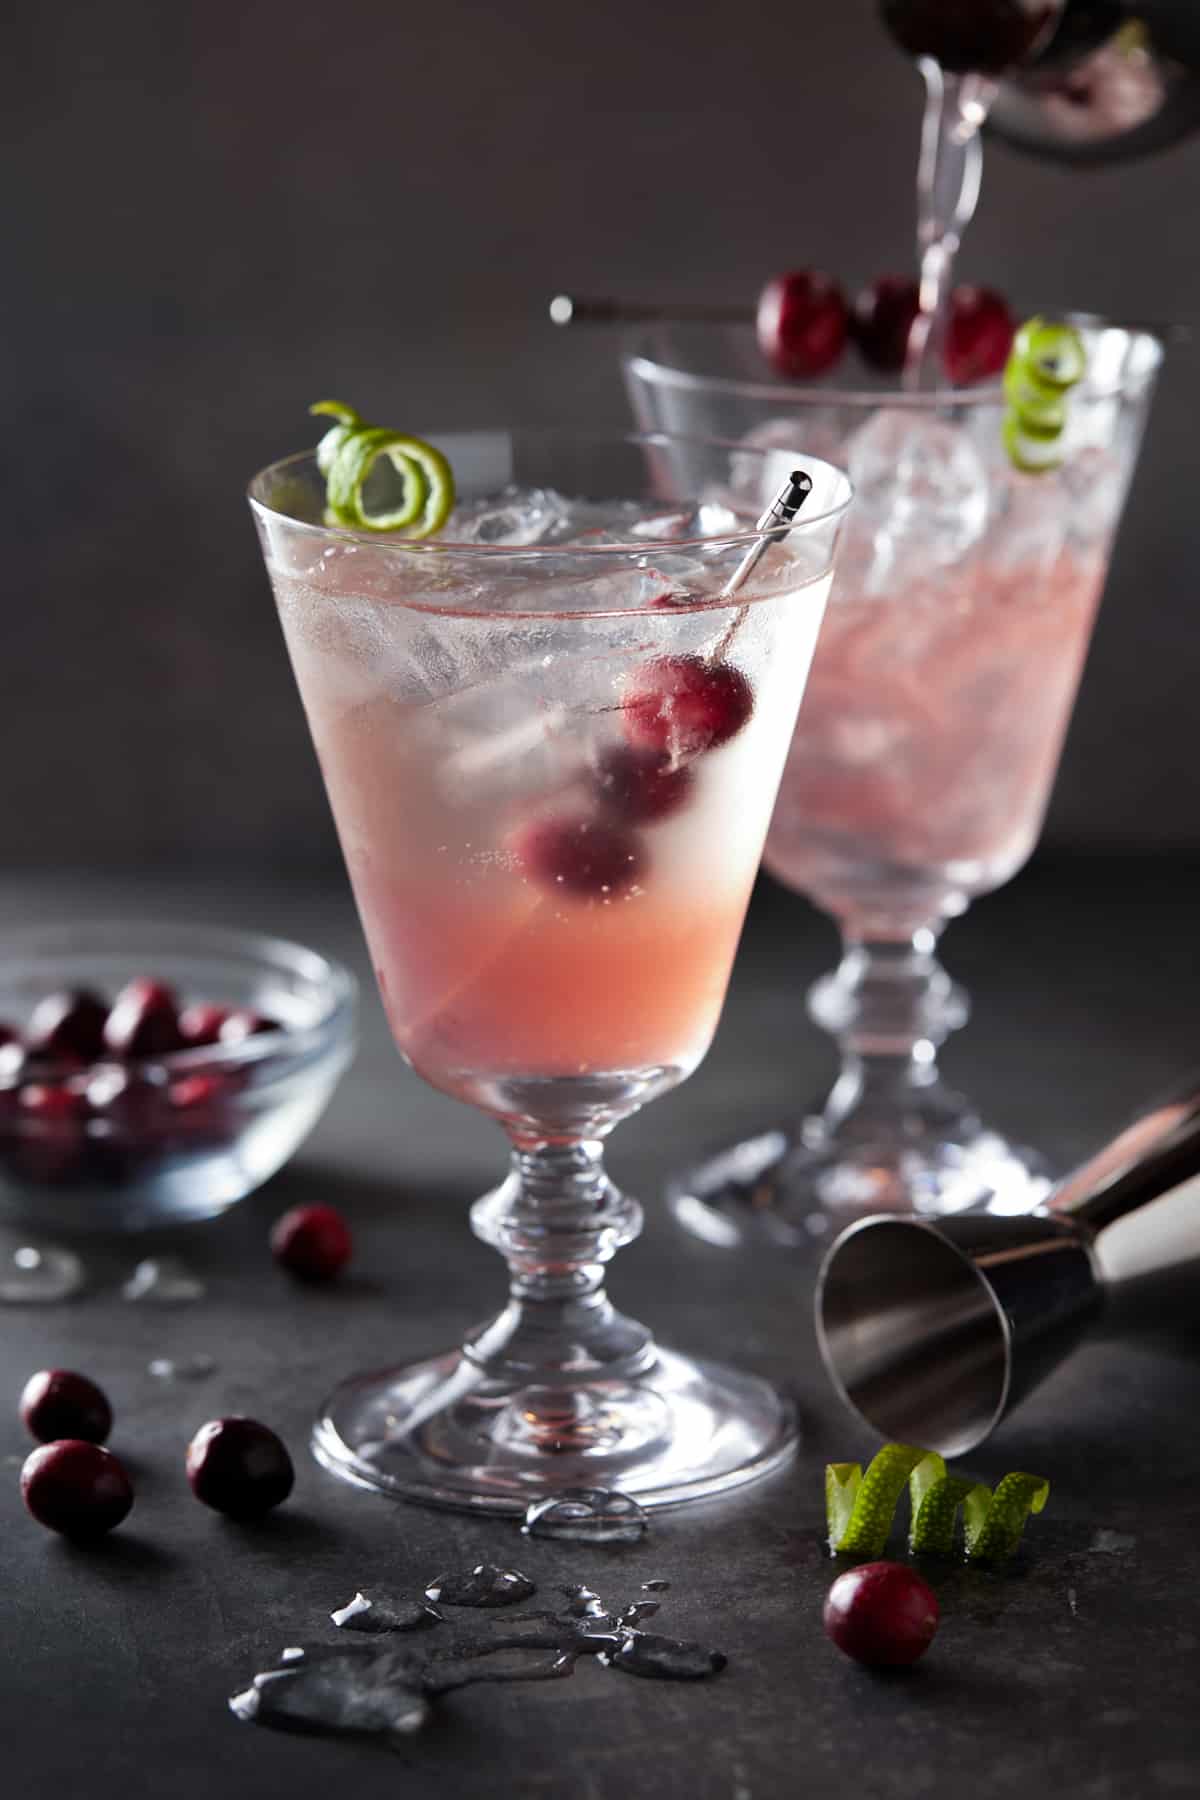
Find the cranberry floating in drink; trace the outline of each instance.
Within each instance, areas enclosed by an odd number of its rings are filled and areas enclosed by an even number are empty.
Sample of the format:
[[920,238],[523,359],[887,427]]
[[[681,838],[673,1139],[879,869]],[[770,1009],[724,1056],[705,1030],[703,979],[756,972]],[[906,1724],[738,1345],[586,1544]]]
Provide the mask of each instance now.
[[645,1327],[617,1313],[602,1290],[603,1263],[640,1231],[640,1209],[607,1180],[599,1144],[617,1121],[688,1076],[712,1039],[821,612],[848,486],[839,472],[798,452],[751,504],[727,503],[742,452],[721,444],[504,432],[448,443],[464,485],[439,532],[420,522],[446,506],[436,454],[400,432],[372,430],[331,402],[336,424],[316,454],[260,474],[250,492],[289,652],[311,726],[393,1035],[407,1060],[434,1086],[478,1106],[504,1126],[513,1148],[509,1178],[473,1208],[474,1230],[510,1263],[511,1302],[458,1352],[348,1382],[331,1396],[313,1437],[318,1458],[348,1479],[406,1497],[523,1516],[532,1499],[609,1484],[642,1506],[687,1500],[755,1478],[788,1458],[795,1440],[788,1404],[762,1381],[657,1349]]

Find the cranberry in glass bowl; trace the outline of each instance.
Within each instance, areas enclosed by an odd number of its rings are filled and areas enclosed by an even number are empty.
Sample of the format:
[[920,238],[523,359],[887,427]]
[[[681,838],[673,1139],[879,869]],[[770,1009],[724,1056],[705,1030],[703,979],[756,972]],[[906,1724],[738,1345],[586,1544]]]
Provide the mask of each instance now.
[[[0,937],[0,1217],[56,1231],[134,1229],[216,1216],[256,1189],[287,1161],[317,1122],[354,1050],[356,989],[349,971],[316,952],[286,941],[205,926],[130,922],[32,928]],[[246,1027],[226,1033],[222,1026],[235,1017]]]

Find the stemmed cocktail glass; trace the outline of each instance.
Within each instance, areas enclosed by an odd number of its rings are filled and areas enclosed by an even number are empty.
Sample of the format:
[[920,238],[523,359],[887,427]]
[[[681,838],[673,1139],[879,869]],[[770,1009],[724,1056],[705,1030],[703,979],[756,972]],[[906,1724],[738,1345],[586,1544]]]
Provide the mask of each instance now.
[[943,925],[1024,865],[1041,827],[1162,354],[1158,341],[1146,334],[1079,319],[1089,371],[1070,399],[1060,467],[1038,474],[1014,468],[1003,442],[1004,398],[998,387],[916,395],[876,386],[859,391],[768,381],[750,328],[661,326],[630,348],[623,367],[636,418],[643,428],[714,433],[785,458],[792,439],[847,465],[857,494],[764,855],[769,870],[834,916],[844,937],[841,965],[810,990],[811,1016],[837,1039],[843,1066],[830,1096],[796,1121],[717,1152],[679,1178],[673,1193],[679,1218],[710,1241],[730,1247],[751,1236],[799,1246],[828,1230],[832,1216],[891,1210],[941,1213],[976,1204],[1014,1212],[1036,1205],[1048,1185],[1040,1158],[1005,1141],[940,1077],[938,1048],[967,1018],[967,999],[934,954]]
[[710,1494],[765,1473],[791,1454],[795,1431],[788,1403],[763,1381],[658,1349],[645,1327],[616,1313],[603,1290],[604,1263],[640,1231],[641,1209],[607,1180],[601,1143],[617,1121],[686,1077],[706,1051],[715,1027],[826,597],[848,483],[834,467],[797,455],[775,483],[785,521],[804,491],[790,473],[800,466],[813,484],[793,525],[765,520],[768,457],[717,443],[501,432],[438,440],[457,473],[458,509],[438,536],[418,543],[324,526],[323,481],[312,455],[291,459],[259,475],[250,492],[266,560],[393,1033],[403,1054],[427,1081],[496,1117],[512,1143],[509,1178],[473,1207],[474,1231],[507,1258],[510,1303],[449,1355],[345,1383],[326,1406],[313,1438],[319,1459],[344,1477],[414,1499],[510,1512],[567,1487],[615,1487],[647,1506]]

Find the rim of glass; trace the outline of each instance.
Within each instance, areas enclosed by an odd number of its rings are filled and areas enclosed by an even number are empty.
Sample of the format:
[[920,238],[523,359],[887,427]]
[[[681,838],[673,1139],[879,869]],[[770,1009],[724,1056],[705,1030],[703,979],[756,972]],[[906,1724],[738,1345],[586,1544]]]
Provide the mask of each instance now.
[[[624,542],[600,545],[565,544],[513,546],[464,542],[439,536],[422,539],[395,537],[302,520],[271,505],[255,491],[261,483],[304,464],[315,465],[315,448],[285,456],[259,470],[248,483],[245,495],[253,511],[280,521],[296,532],[324,539],[404,554],[435,556],[447,553],[484,560],[535,561],[550,557],[598,561],[628,556],[693,550],[746,548],[773,534],[750,525],[736,532],[685,538],[639,538]],[[780,452],[742,444],[736,439],[665,432],[579,433],[554,429],[477,427],[472,429],[432,434],[432,440],[505,435],[552,441],[557,437],[574,445],[683,446],[730,451],[765,463]],[[786,533],[807,532],[843,517],[854,497],[853,486],[845,469],[801,450],[795,452],[797,462],[830,470],[845,486],[844,498],[819,512],[799,514]]]
[[[919,411],[943,408],[1006,404],[1002,381],[964,388],[911,393],[895,385],[875,389],[831,386],[809,386],[777,380],[759,380],[699,372],[670,363],[644,349],[656,327],[643,325],[623,338],[621,364],[646,382],[685,390],[724,393],[752,400],[768,400],[788,406],[898,407]],[[1166,347],[1166,336],[1149,327],[1076,310],[1050,309],[1058,319],[1083,329],[1125,331],[1131,338],[1142,337],[1156,345],[1160,364]],[[1114,398],[1126,391],[1127,381],[1098,387],[1085,387],[1080,391],[1093,401]],[[678,321],[689,332],[715,335],[740,328],[729,324]]]

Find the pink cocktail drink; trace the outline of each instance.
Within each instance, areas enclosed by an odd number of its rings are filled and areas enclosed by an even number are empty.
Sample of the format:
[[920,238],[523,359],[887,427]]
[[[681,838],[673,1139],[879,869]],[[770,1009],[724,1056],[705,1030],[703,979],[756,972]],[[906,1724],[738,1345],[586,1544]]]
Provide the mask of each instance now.
[[1047,564],[979,559],[882,600],[842,590],[828,612],[811,671],[804,712],[793,739],[765,852],[766,865],[782,880],[807,894],[865,936],[910,933],[1008,880],[1027,859],[1039,833],[1085,658],[1106,568],[1103,548],[1064,549]]
[[315,457],[275,465],[251,489],[268,568],[392,1031],[402,1053],[427,1081],[496,1117],[513,1146],[509,1178],[472,1208],[474,1231],[509,1261],[510,1303],[451,1354],[348,1382],[333,1395],[313,1434],[318,1458],[353,1481],[417,1499],[519,1514],[545,1495],[610,1486],[651,1506],[724,1491],[782,1465],[795,1445],[791,1406],[764,1381],[659,1349],[644,1326],[615,1312],[602,1287],[604,1263],[640,1230],[640,1209],[606,1178],[601,1142],[620,1119],[686,1077],[708,1049],[717,1021],[827,595],[849,484],[836,468],[798,456],[762,500],[747,504],[738,484],[748,459],[765,479],[767,462],[728,444],[501,433],[442,443],[459,477],[460,504],[436,539],[389,542],[329,526]]
[[810,989],[810,1013],[840,1044],[842,1073],[825,1103],[794,1122],[718,1152],[675,1184],[678,1212],[693,1229],[724,1245],[765,1233],[778,1243],[808,1245],[829,1226],[829,1214],[890,1209],[940,1212],[985,1202],[1014,1211],[1036,1204],[1049,1185],[1039,1159],[984,1127],[965,1099],[942,1082],[935,1052],[967,1016],[967,1001],[934,955],[943,924],[1018,872],[1034,848],[1044,819],[1162,354],[1153,336],[1083,318],[1076,323],[1082,376],[1070,390],[1042,469],[1012,452],[1003,388],[969,387],[927,392],[766,382],[753,336],[739,328],[660,328],[624,364],[630,395],[642,427],[713,432],[770,457],[765,483],[802,438],[847,464],[856,495],[763,857],[769,870],[834,916],[845,945],[840,968]]
[[[403,600],[341,596],[356,618],[332,653],[325,613],[340,600],[285,581],[276,584],[280,607],[392,1031],[403,1054],[432,1084],[508,1115],[540,1108],[606,1107],[672,1085],[697,1065],[713,1035],[770,812],[775,784],[829,584],[763,599],[747,612],[725,659],[752,696],[752,710],[729,740],[662,766],[629,738],[626,700],[682,661],[698,669],[727,622],[726,609],[681,620],[678,607],[648,605],[636,619],[598,629],[576,655],[550,617],[510,625],[505,667],[463,688],[415,695],[405,680],[381,678],[374,696],[347,693],[344,676],[354,644],[378,643],[396,630]],[[546,693],[546,666],[554,668],[553,696]]]

